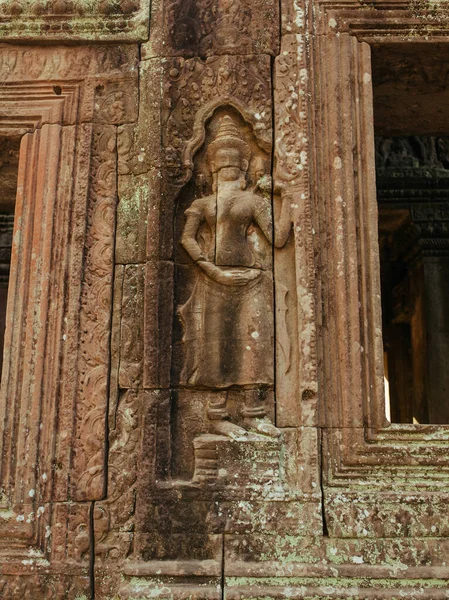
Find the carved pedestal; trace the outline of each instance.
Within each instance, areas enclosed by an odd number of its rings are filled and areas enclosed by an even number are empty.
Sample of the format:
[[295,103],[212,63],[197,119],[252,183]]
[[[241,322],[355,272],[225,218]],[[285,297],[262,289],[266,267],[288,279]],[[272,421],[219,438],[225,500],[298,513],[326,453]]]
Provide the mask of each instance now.
[[238,441],[224,436],[208,434],[199,436],[194,440],[195,460],[195,469],[192,483],[204,485],[239,487],[268,486],[280,485],[280,463],[281,441],[260,435],[250,433],[246,438]]

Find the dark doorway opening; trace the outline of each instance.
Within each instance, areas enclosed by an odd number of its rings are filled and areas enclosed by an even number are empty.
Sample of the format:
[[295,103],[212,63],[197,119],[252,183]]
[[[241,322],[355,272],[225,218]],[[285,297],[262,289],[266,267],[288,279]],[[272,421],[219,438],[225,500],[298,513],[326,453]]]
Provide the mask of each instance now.
[[16,199],[19,157],[20,137],[0,137],[0,377],[2,370],[5,350],[4,345],[9,277],[10,275],[11,256],[14,222],[14,214]]
[[374,120],[376,143],[376,179],[379,216],[379,234],[383,333],[387,415],[394,423],[420,423],[449,424],[449,118],[449,45],[422,43],[373,47],[373,74]]

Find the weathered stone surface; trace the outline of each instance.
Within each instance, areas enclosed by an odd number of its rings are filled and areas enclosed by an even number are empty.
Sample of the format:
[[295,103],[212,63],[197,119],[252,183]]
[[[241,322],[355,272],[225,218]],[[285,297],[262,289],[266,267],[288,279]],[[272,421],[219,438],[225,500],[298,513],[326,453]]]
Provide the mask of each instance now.
[[[127,600],[143,599],[353,599],[446,598],[448,586],[448,438],[443,376],[432,375],[431,419],[441,424],[389,423],[385,398],[380,290],[375,165],[379,203],[414,202],[407,216],[415,229],[403,247],[418,246],[431,260],[432,292],[442,276],[448,236],[446,201],[447,141],[445,133],[446,41],[449,37],[449,11],[442,3],[376,2],[329,0],[157,0],[149,11],[147,0],[7,0],[0,5],[0,54],[0,175],[4,207],[15,212],[1,392],[0,596],[7,598]],[[444,285],[427,309],[437,350],[426,352],[431,373],[445,373],[445,344],[438,342],[439,330],[445,330]],[[413,163],[409,182],[397,169],[399,157]],[[373,125],[383,136],[401,133],[401,141],[384,138],[375,147]],[[426,186],[410,190],[420,176]],[[440,113],[432,116],[441,96]]]
[[288,242],[274,252],[275,270],[276,309],[279,316],[276,329],[277,355],[277,423],[284,427],[303,425],[312,426],[318,423],[317,404],[317,384],[316,325],[315,312],[316,294],[314,266],[312,212],[309,177],[309,118],[307,102],[308,86],[308,73],[306,55],[306,40],[303,34],[294,35],[289,34],[282,37],[280,56],[275,59],[274,81],[275,153],[273,213],[275,220],[288,208],[290,214],[291,230]]
[[281,42],[291,33],[303,33],[309,29],[308,24],[309,26],[310,13],[312,6],[311,0],[281,0],[281,26],[282,34]]
[[341,577],[335,578],[329,577],[323,580],[304,577],[290,578],[257,578],[243,576],[239,578],[230,578],[226,580],[226,597],[235,600],[246,600],[263,598],[282,599],[293,597],[303,600],[358,600],[362,598],[369,600],[376,600],[380,598],[391,600],[398,600],[402,598],[415,598],[418,593],[426,600],[443,600],[446,594],[445,587],[447,583],[444,579],[418,581],[403,578],[397,582],[384,582],[373,579],[359,579],[351,577],[347,578]]
[[154,262],[149,260],[146,265],[145,282],[145,310],[144,333],[145,344],[144,367],[144,388],[167,388],[170,384],[171,342],[171,334],[173,307],[173,263],[164,261]]
[[122,40],[131,41],[144,40],[148,37],[149,0],[95,0],[91,2],[84,0],[75,1],[65,0],[51,0],[47,2],[39,0],[5,0],[0,7],[0,38],[7,41],[13,40],[42,42],[49,39],[61,41],[72,40],[95,40],[114,41]]
[[438,537],[443,538],[449,536],[449,521],[446,494],[418,493],[385,492],[375,496],[371,494],[342,491],[338,493],[334,490],[324,495],[324,506],[326,522],[330,536],[338,538],[355,537],[389,537],[393,538],[428,537]]
[[[120,175],[118,179],[118,191],[119,201],[117,209],[117,227],[115,251],[115,258],[116,264],[135,264],[145,262],[146,250],[147,228],[151,218],[148,214],[150,197],[152,200],[155,193],[149,176],[145,175],[134,176],[130,175]],[[121,137],[119,133],[118,144],[119,162],[121,159]]]
[[243,54],[277,54],[279,41],[279,4],[272,0],[255,0],[246,3],[232,2],[223,2],[223,0],[186,0],[180,3],[175,0],[158,0],[152,4],[150,28],[151,32],[150,41],[143,45],[143,59],[158,56],[166,57],[176,55],[187,57],[192,55],[207,56]]
[[95,555],[97,562],[103,564],[109,560],[115,560],[125,558],[131,554],[134,535],[134,522],[137,487],[138,469],[140,458],[142,427],[142,411],[147,397],[144,391],[128,390],[121,393],[113,420],[110,425],[109,434],[109,449],[107,495],[106,500],[95,503],[93,510],[93,526],[95,538]]
[[49,597],[62,598],[69,600],[76,600],[82,598],[88,598],[90,593],[90,581],[87,575],[81,576],[67,573],[67,569],[59,572],[56,570],[50,573],[43,569],[41,573],[28,574],[24,568],[23,572],[13,575],[3,575],[0,584],[0,591],[4,600],[17,600],[18,598],[26,600],[44,600]]
[[[105,76],[109,79],[121,78],[126,74],[136,74],[138,54],[136,47],[131,45],[66,46],[24,45],[0,44],[2,80],[10,82],[50,81],[97,78],[105,80]],[[91,114],[95,108],[90,106]]]
[[125,389],[142,387],[144,334],[144,319],[143,315],[144,299],[144,287],[145,267],[141,265],[126,265],[124,271],[122,297],[120,343],[119,388]]

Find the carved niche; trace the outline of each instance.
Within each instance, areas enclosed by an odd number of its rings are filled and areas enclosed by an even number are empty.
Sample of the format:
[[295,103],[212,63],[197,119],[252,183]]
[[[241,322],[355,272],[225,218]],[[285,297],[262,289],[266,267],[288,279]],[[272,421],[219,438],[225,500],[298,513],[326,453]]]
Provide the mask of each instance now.
[[[272,217],[272,191],[269,153],[258,142],[251,127],[237,110],[229,106],[219,106],[204,128],[204,141],[192,161],[188,155],[196,145],[188,145],[184,164],[192,164],[192,177],[180,194],[175,223],[175,260],[176,268],[174,336],[172,370],[172,385],[176,388],[178,399],[174,428],[180,434],[182,447],[195,447],[196,459],[195,480],[215,476],[215,469],[201,468],[202,443],[214,442],[206,436],[211,434],[221,438],[245,441],[263,436],[278,438],[281,432],[273,425],[274,409],[273,389],[275,378],[273,244],[282,248],[290,235],[291,221],[289,207],[284,206],[275,224]],[[175,465],[182,475],[186,473],[186,464]],[[190,396],[193,402],[183,401]]]

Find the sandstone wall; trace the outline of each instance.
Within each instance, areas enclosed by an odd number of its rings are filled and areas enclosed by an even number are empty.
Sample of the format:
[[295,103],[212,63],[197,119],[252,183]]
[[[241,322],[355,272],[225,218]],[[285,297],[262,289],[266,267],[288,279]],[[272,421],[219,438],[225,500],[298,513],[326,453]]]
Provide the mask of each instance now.
[[371,49],[374,45],[449,42],[449,12],[442,1],[385,0],[152,0],[115,0],[5,0],[0,3],[0,137],[21,136],[14,236],[1,393],[0,598],[125,600],[168,599],[443,599],[449,594],[449,431],[446,425],[390,425],[385,417],[375,181]]

